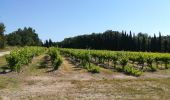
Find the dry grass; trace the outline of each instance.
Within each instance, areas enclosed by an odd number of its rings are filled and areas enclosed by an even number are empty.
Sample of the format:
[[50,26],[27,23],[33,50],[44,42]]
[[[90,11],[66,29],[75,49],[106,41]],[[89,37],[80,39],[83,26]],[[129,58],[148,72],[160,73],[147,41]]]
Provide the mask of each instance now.
[[7,67],[7,63],[5,57],[6,56],[2,56],[1,58],[0,56],[0,75],[3,71],[4,72],[5,69],[9,69]]
[[95,99],[117,99],[142,99],[155,100],[155,99],[159,100],[163,98],[167,99],[170,97],[169,94],[170,90],[169,83],[170,85],[170,80],[167,81],[167,79],[129,79],[131,80],[124,79],[122,80],[116,79],[112,80],[106,80],[92,81],[94,80],[86,81],[74,81],[71,83],[75,85],[75,91],[78,91],[74,94],[78,93],[78,95],[80,98]]
[[4,76],[0,76],[0,90],[3,89],[7,89],[5,88],[11,89],[16,88],[20,85],[19,84],[18,80],[10,77]]
[[[23,99],[44,100],[71,100],[114,100],[112,99],[121,100],[168,100],[170,96],[169,94],[170,90],[169,83],[170,85],[170,81],[167,81],[167,79],[160,79],[162,80],[156,79],[129,79],[131,80],[124,79],[122,80],[116,79],[112,80],[90,80],[80,81],[76,80],[68,81],[58,81],[56,80],[50,83],[48,83],[51,80],[39,82],[37,81],[36,85],[28,87],[19,91],[23,91],[20,95],[14,95],[17,96]],[[39,86],[41,82],[45,82],[46,84]],[[28,91],[26,93],[25,90],[26,90]]]
[[4,66],[5,64],[6,66],[6,61],[5,56],[1,57],[0,58],[0,67]]

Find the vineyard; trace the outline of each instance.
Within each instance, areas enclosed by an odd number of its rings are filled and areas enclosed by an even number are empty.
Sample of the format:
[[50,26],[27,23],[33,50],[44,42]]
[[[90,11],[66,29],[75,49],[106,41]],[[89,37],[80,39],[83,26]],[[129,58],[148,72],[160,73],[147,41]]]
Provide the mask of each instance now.
[[[11,53],[0,58],[0,100],[3,100],[7,98],[17,100],[23,99],[40,100],[55,100],[56,98],[59,100],[66,99],[71,100],[78,99],[94,99],[98,100],[119,99],[136,99],[151,100],[156,98],[160,99],[165,98],[169,98],[170,86],[169,88],[170,80],[169,82],[170,74],[170,53],[162,53],[140,52],[116,51],[100,50],[78,49],[74,49],[51,47],[47,48],[45,47],[27,46],[20,48],[16,48],[9,52]],[[147,91],[153,91],[151,93]],[[6,70],[10,70],[9,72]]]
[[25,48],[16,49],[10,52],[10,54],[6,56],[6,60],[11,71],[15,71],[19,73],[23,66],[26,65],[27,65],[32,62],[32,59],[37,56],[42,55],[43,53],[47,53],[50,56],[52,64],[53,64],[53,70],[57,70],[58,68],[62,63],[62,59],[57,48],[52,47],[47,50],[47,48],[41,47],[23,47]]
[[169,64],[170,60],[170,54],[166,53],[159,53],[139,52],[135,52],[117,51],[97,50],[74,49],[60,48],[58,48],[52,47],[48,49],[43,47],[23,47],[25,48],[16,49],[12,51],[11,52],[7,57],[6,55],[6,60],[11,71],[21,72],[20,71],[23,65],[27,65],[31,62],[33,58],[40,55],[44,53],[47,53],[50,57],[52,63],[53,69],[53,70],[57,70],[62,63],[63,62],[61,54],[62,55],[70,59],[70,61],[75,62],[80,65],[78,66],[85,69],[92,73],[100,73],[100,67],[123,73],[135,76],[139,76],[143,74],[145,72],[153,72],[159,70],[164,70],[169,68],[170,66]]
[[156,71],[160,69],[163,70],[163,69],[167,69],[170,67],[169,63],[170,59],[170,54],[166,53],[158,53],[140,52],[135,52],[117,51],[98,50],[92,50],[74,49],[66,49],[60,48],[62,49],[59,49],[64,56],[69,57],[73,60],[76,61],[85,68],[90,71],[96,73],[100,72],[100,68],[99,66],[111,69],[118,71],[123,72],[126,74],[134,75],[135,76],[139,76],[143,74],[143,72],[149,71],[150,72]]

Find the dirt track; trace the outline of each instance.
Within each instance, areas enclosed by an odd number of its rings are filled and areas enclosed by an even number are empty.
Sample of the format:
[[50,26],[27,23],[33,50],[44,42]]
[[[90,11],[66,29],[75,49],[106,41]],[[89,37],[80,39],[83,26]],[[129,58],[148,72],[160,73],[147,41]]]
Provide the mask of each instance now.
[[0,57],[10,53],[10,51],[6,51],[4,52],[0,52]]

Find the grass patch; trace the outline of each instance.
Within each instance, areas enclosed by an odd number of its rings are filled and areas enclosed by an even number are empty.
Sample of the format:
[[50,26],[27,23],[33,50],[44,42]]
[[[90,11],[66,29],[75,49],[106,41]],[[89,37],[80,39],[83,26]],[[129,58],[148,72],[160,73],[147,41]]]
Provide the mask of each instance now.
[[0,76],[0,89],[13,88],[17,88],[19,85],[19,81],[17,79],[11,78],[10,77]]
[[34,75],[38,74],[38,67],[33,64],[29,65],[31,66],[27,66],[29,67],[26,71],[27,74],[30,75]]
[[170,75],[170,69],[166,69],[168,70],[160,70],[156,72],[155,73],[163,75]]
[[0,56],[0,67],[1,67],[7,64],[5,57],[6,56],[2,56],[1,58]]
[[118,74],[117,73],[112,71],[113,70],[102,68],[101,67],[101,72],[105,73],[106,74],[110,74],[110,75],[114,73],[114,74]]
[[[26,67],[28,68],[25,68],[24,73],[29,76],[36,75],[42,75],[45,71],[46,73],[46,69],[44,67],[43,69],[44,65],[41,64],[45,62],[44,56],[45,58],[45,55],[41,55],[39,56],[34,59],[32,60],[34,60],[31,64]],[[45,67],[49,67],[47,66],[45,66]]]
[[5,57],[6,56],[2,56],[1,58],[0,56],[0,73],[5,72],[5,70],[9,70],[8,65],[7,67],[7,63]]
[[39,66],[41,62],[37,62],[32,64],[31,64],[26,68],[24,73],[28,75],[28,76],[35,75],[40,75],[41,74],[43,69],[39,69],[39,67],[37,66]]

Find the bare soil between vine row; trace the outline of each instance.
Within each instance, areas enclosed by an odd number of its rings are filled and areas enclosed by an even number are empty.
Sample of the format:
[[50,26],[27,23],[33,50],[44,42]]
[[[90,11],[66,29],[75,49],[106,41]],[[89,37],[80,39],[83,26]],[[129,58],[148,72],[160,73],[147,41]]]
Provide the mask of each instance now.
[[170,70],[165,70],[167,71],[162,70],[157,72],[151,73],[146,73],[140,77],[135,77],[126,75],[122,73],[115,72],[109,69],[102,68],[100,74],[92,74],[88,72],[84,69],[78,67],[71,63],[68,59],[63,57],[64,61],[59,70],[55,71],[51,71],[51,64],[48,57],[44,57],[47,55],[41,55],[41,56],[34,58],[32,63],[26,66],[20,74],[13,72],[4,74],[0,74],[0,100],[39,100],[104,100],[102,99],[109,100],[118,99],[118,100],[122,99],[147,100],[168,100],[170,97]]

